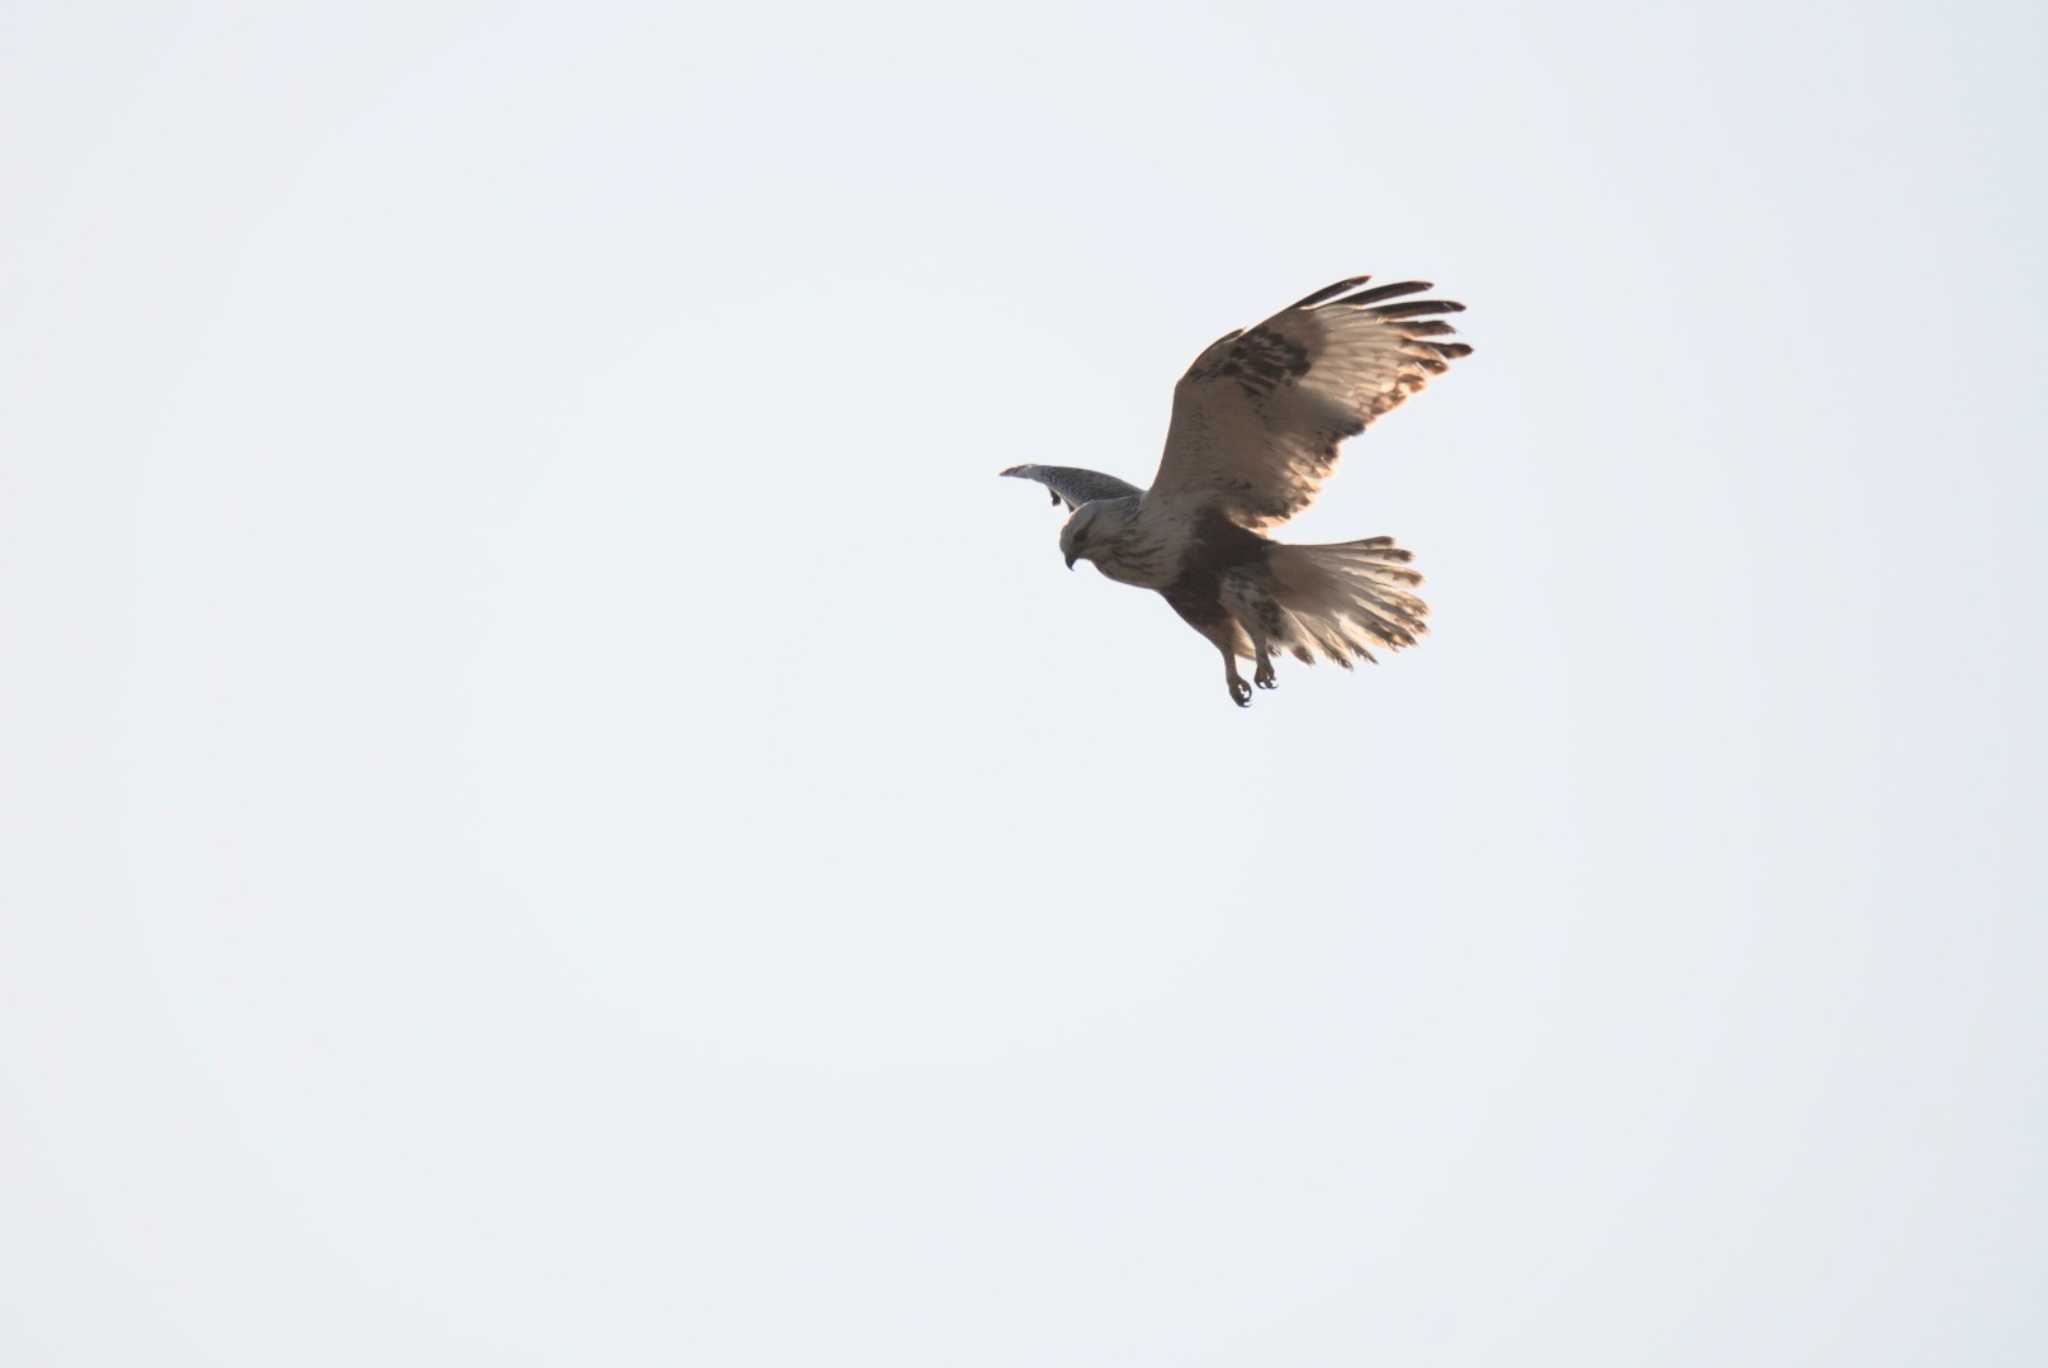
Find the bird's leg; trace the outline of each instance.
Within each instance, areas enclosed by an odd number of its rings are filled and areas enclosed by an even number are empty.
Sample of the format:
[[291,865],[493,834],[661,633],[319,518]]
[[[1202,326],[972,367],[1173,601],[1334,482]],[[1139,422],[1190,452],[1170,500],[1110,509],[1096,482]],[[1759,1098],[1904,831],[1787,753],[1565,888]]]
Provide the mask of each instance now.
[[1239,620],[1253,645],[1255,657],[1255,680],[1260,688],[1269,690],[1278,686],[1269,651],[1269,642],[1284,639],[1282,610],[1265,586],[1249,586],[1242,596],[1244,606],[1250,611],[1239,613]]
[[1227,684],[1233,701],[1240,707],[1248,707],[1252,697],[1252,690],[1237,670],[1235,652],[1225,645],[1221,650],[1225,664]]
[[1227,632],[1228,644],[1222,642],[1233,695],[1242,706],[1249,693],[1239,696],[1243,684],[1235,669],[1232,647],[1249,642],[1255,661],[1255,679],[1261,689],[1274,689],[1277,683],[1268,648],[1269,641],[1282,638],[1281,610],[1269,592],[1262,586],[1243,575],[1233,573],[1225,577],[1219,587],[1221,603],[1236,630]]

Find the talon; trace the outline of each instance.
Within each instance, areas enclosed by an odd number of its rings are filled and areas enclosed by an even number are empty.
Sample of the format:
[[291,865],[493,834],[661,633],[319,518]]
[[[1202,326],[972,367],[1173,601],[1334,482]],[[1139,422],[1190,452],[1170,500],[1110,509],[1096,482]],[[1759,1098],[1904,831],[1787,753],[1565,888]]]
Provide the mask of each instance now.
[[1228,682],[1229,689],[1234,702],[1240,707],[1248,707],[1252,697],[1252,688],[1241,679],[1233,679]]
[[1277,688],[1277,681],[1275,673],[1270,664],[1262,663],[1258,668],[1255,674],[1255,681],[1260,688],[1270,690]]

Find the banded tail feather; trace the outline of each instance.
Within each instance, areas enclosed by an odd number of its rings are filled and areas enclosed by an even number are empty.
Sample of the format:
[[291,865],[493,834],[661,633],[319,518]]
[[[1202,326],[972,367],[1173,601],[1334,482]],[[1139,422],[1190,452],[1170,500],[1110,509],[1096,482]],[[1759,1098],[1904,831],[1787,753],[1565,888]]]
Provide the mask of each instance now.
[[1317,652],[1348,670],[1354,657],[1374,662],[1373,649],[1397,650],[1413,645],[1426,631],[1427,605],[1411,591],[1423,578],[1411,566],[1412,554],[1384,536],[1343,543],[1316,545],[1274,544],[1269,561],[1272,594],[1281,628],[1271,643],[1309,664]]

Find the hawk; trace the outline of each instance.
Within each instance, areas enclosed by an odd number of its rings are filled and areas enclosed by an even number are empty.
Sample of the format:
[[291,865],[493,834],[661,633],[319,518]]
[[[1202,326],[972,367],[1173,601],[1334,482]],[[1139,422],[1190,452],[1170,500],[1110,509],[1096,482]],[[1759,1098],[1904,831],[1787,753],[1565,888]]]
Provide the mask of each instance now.
[[1058,539],[1068,567],[1085,558],[1112,580],[1158,591],[1177,614],[1221,652],[1231,699],[1242,708],[1253,698],[1236,662],[1251,659],[1258,687],[1276,687],[1272,656],[1284,652],[1311,664],[1317,652],[1348,670],[1354,657],[1374,662],[1373,647],[1395,650],[1412,645],[1426,629],[1410,553],[1385,536],[1329,545],[1285,545],[1263,534],[1305,509],[1333,468],[1341,445],[1471,351],[1467,344],[1440,340],[1455,330],[1438,316],[1464,310],[1455,301],[1407,298],[1435,288],[1417,280],[1364,288],[1371,277],[1358,275],[1317,291],[1254,327],[1231,332],[1204,350],[1177,384],[1164,453],[1149,491],[1090,469],[1026,464],[999,473],[1042,483],[1071,512]]

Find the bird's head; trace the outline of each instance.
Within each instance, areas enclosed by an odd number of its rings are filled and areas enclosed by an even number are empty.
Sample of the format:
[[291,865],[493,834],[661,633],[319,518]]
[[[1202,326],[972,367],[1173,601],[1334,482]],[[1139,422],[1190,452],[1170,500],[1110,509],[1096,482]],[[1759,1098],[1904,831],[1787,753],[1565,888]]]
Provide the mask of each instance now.
[[1060,536],[1060,548],[1069,569],[1073,568],[1078,559],[1093,559],[1094,549],[1091,545],[1091,536],[1099,517],[1102,505],[1097,501],[1081,505],[1063,525]]

